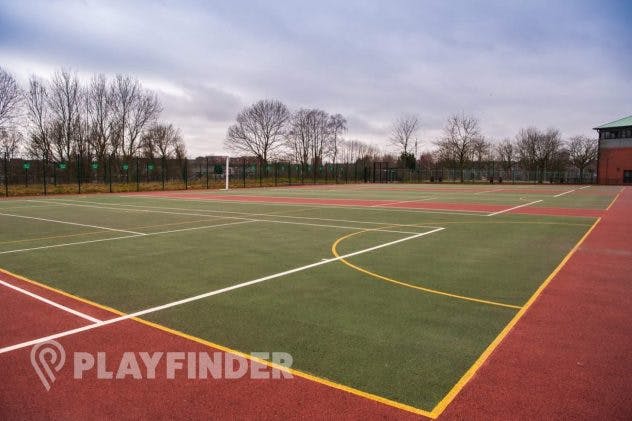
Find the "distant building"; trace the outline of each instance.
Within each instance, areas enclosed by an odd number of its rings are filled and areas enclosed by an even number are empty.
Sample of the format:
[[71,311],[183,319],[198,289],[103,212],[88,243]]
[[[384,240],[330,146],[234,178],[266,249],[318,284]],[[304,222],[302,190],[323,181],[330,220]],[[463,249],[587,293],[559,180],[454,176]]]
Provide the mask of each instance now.
[[599,133],[599,150],[597,176],[597,182],[600,184],[632,184],[632,115],[594,128]]

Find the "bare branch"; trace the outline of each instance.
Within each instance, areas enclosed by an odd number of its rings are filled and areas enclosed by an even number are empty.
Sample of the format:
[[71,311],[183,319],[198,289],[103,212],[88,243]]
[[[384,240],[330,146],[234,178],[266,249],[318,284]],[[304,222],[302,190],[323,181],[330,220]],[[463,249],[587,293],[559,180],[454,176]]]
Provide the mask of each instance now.
[[244,109],[238,114],[236,124],[229,127],[225,143],[226,148],[235,152],[255,155],[261,162],[265,162],[276,153],[283,143],[290,117],[290,113],[285,105],[277,100],[262,100]]
[[0,129],[7,129],[13,125],[14,121],[18,116],[21,106],[21,102],[22,98],[21,91],[14,77],[0,66]]
[[393,145],[400,149],[403,154],[408,154],[410,147],[417,141],[416,134],[420,126],[418,117],[414,115],[407,115],[399,118],[394,122],[389,140]]

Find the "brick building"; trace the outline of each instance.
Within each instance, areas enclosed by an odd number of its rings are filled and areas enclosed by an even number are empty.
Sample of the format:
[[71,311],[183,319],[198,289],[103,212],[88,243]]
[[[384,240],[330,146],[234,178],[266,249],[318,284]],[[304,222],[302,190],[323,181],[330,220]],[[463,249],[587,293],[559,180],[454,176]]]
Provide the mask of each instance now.
[[597,182],[600,184],[632,184],[632,115],[594,128],[599,133],[599,150],[597,176]]

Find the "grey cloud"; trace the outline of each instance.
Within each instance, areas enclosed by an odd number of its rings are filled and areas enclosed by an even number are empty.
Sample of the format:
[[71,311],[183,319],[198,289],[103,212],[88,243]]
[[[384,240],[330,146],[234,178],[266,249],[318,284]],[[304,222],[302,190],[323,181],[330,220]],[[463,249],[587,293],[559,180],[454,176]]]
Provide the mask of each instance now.
[[0,46],[0,61],[22,69],[70,66],[81,72],[131,73],[159,91],[165,109],[164,118],[181,128],[192,154],[221,153],[225,131],[241,108],[263,97],[280,99],[292,108],[317,107],[346,115],[349,122],[349,136],[385,146],[391,121],[403,112],[419,114],[426,148],[438,136],[448,114],[464,111],[480,117],[484,133],[493,138],[512,137],[522,126],[558,126],[566,135],[591,134],[592,126],[630,113],[628,93],[632,87],[629,71],[632,61],[629,20],[631,7],[619,2],[558,1],[506,2],[385,1],[309,2],[280,1],[186,2],[165,1],[113,2],[74,1],[46,2],[0,2]]

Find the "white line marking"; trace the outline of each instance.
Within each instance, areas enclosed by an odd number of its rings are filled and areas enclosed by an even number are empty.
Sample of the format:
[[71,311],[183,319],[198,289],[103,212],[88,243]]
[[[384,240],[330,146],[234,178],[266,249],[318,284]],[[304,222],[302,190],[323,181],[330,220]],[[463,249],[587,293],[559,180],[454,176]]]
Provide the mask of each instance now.
[[499,188],[497,189],[487,190],[474,193],[473,194],[475,195],[489,193],[501,191],[506,189],[502,188]]
[[123,321],[195,301],[249,286],[302,271],[362,254],[407,241],[437,232],[446,229],[442,227],[433,230],[417,234],[368,248],[336,257],[323,260],[310,264],[274,274],[220,289],[187,298],[162,305],[150,308],[89,325],[40,338],[5,347],[0,349],[0,354],[28,347],[43,342],[64,337],[91,330]]
[[66,221],[56,220],[44,218],[35,217],[20,215],[4,213],[0,213],[0,216],[5,216],[43,221],[64,224],[78,226],[86,227],[118,232],[121,232],[138,235],[144,235],[144,233],[126,230],[107,227],[85,224],[78,223]]
[[573,192],[577,190],[578,189],[573,189],[568,191],[552,196],[555,197],[560,197]]
[[584,189],[589,187],[591,186],[584,186],[584,187],[573,189],[569,191],[564,192],[553,196],[554,197],[560,197],[573,192],[576,191]]
[[[262,222],[285,224],[304,226],[310,226],[330,228],[351,229],[357,230],[360,229],[364,229],[364,227],[343,226],[337,225],[317,224],[301,222],[283,221],[270,220],[262,219],[257,219],[257,221]],[[418,234],[418,232],[400,231],[396,230],[376,229],[372,229],[372,231],[392,233],[405,234]],[[438,228],[434,227],[426,226],[429,228]]]
[[431,200],[437,197],[424,197],[426,198],[422,198],[411,200],[405,200],[390,202],[382,204],[379,204],[368,206],[372,208],[379,207],[386,207],[399,204],[406,203],[418,202],[430,200]]
[[50,305],[57,308],[77,316],[95,323],[102,322],[100,320],[88,315],[48,299],[40,296],[27,290],[25,290],[16,286],[1,280],[0,279],[0,284],[26,295]]
[[0,255],[39,250],[77,245],[88,244],[109,241],[124,239],[144,237],[162,234],[175,233],[183,231],[189,231],[199,229],[206,229],[247,223],[252,222],[256,222],[256,220],[246,220],[244,221],[240,221],[222,224],[217,224],[213,225],[173,230],[158,232],[136,235],[132,235],[115,237],[77,242],[66,243],[49,245],[30,248],[10,250],[0,252]]
[[[259,218],[255,219],[233,216],[217,216],[200,213],[186,212],[174,212],[160,209],[188,210],[217,213],[226,213],[253,216],[271,216],[285,218],[316,220],[364,224],[385,225],[394,225],[384,222],[369,222],[349,220],[343,220],[324,218],[301,217],[297,216],[279,215],[274,215],[263,213],[253,213],[207,210],[201,210],[182,208],[155,207],[124,204],[112,204],[105,206],[95,206],[83,204],[83,200],[75,203],[70,203],[58,202],[67,206],[85,207],[103,210],[112,210],[126,212],[139,212],[168,214],[190,216],[205,216],[210,218],[227,219],[249,220],[260,222],[300,225],[330,228],[353,229],[360,229],[363,227],[323,224],[319,224],[263,219]],[[417,234],[417,232],[410,232],[395,230],[388,230],[380,229],[381,232],[388,232],[408,234]],[[400,226],[408,226],[421,227],[418,225],[411,225],[393,224]],[[141,209],[126,209],[120,207],[133,207]],[[97,202],[84,202],[100,205],[103,203]],[[428,228],[438,228],[434,226],[424,226]]]
[[357,210],[372,210],[376,211],[420,213],[442,214],[451,215],[480,216],[486,216],[486,211],[464,210],[436,209],[424,208],[385,208],[365,206],[361,207],[350,205],[316,204],[302,204],[282,202],[258,202],[250,201],[224,200],[212,198],[208,199],[193,199],[185,197],[171,197],[144,195],[138,195],[117,196],[123,198],[137,197],[153,199],[174,200],[179,201],[186,200],[191,202],[206,203],[230,203],[235,204],[279,206],[287,206],[304,207],[308,206],[329,209],[333,208]]
[[513,207],[508,209],[503,210],[488,214],[487,216],[492,216],[497,215],[508,212],[513,210],[531,205],[537,203],[542,202],[542,200],[537,200],[535,201]]

